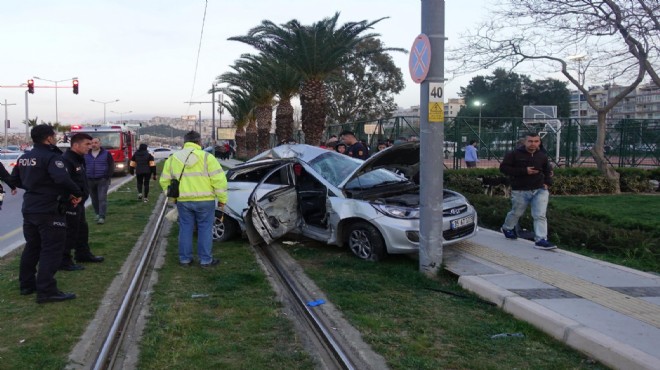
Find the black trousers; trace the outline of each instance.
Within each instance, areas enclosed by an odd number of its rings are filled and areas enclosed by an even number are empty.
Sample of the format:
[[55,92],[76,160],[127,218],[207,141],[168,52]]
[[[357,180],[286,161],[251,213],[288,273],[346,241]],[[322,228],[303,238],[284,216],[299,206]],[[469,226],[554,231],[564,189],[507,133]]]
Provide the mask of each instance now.
[[54,277],[61,263],[66,235],[66,215],[54,214],[24,214],[23,231],[26,242],[21,258],[19,270],[20,289],[29,289],[36,288],[37,296],[50,296],[58,293],[57,283]]
[[[149,193],[149,185],[152,174],[137,174],[136,176],[138,193],[144,194],[142,195],[146,198],[147,198]],[[144,186],[144,190],[143,192],[143,188]]]
[[85,259],[89,259],[92,255],[88,242],[89,234],[88,224],[86,220],[85,208],[83,202],[81,202],[75,207],[69,206],[66,212],[66,221],[67,223],[66,238],[61,265],[62,267],[74,265],[72,257],[71,250],[75,250],[75,256],[76,260]]

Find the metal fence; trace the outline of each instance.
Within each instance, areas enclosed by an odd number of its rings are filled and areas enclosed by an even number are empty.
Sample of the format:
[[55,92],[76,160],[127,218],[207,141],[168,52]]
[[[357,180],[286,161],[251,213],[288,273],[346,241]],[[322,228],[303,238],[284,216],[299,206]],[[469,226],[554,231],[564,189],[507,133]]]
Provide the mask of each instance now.
[[[464,148],[472,140],[478,140],[479,167],[497,167],[505,153],[514,149],[529,131],[540,133],[544,147],[556,167],[596,167],[595,162],[590,151],[596,140],[597,125],[593,118],[581,120],[570,118],[542,121],[527,121],[520,118],[498,118],[482,117],[480,122],[479,118],[447,118],[444,123],[444,162],[446,167],[457,169],[463,167]],[[655,119],[641,120],[607,120],[607,132],[604,149],[607,161],[614,167],[630,167],[653,168],[660,166],[660,120]],[[343,130],[352,130],[358,138],[366,141],[374,152],[378,143],[387,140],[400,141],[419,136],[420,117],[410,116],[401,116],[373,121],[366,121],[327,126],[325,138],[338,134]]]

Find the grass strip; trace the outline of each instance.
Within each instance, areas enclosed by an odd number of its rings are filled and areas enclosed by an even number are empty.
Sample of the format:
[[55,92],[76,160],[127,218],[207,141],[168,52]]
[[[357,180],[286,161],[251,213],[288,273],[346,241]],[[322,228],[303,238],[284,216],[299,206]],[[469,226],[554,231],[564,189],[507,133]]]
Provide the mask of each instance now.
[[[355,258],[345,249],[307,241],[295,245],[284,246],[351,323],[360,331],[367,342],[379,353],[385,357],[391,369],[513,369],[517,368],[550,369],[596,369],[605,368],[526,323],[518,320],[461,289],[454,276],[443,272],[437,279],[428,279],[418,272],[418,262],[408,256],[390,256],[379,263],[366,263]],[[504,333],[512,334],[521,333],[524,337],[512,336],[490,337]]]
[[214,245],[214,257],[222,260],[217,267],[206,269],[199,267],[198,261],[191,267],[178,266],[177,242],[178,228],[175,224],[169,236],[165,266],[159,271],[158,282],[153,291],[151,315],[141,345],[139,369],[261,369],[270,368],[293,369],[310,369],[315,367],[311,358],[303,349],[293,329],[291,322],[283,315],[281,304],[277,301],[264,273],[256,261],[250,247],[243,241],[228,242]]
[[[0,369],[61,369],[66,365],[68,353],[78,340],[93,317],[103,296],[144,229],[153,210],[155,202],[145,203],[136,200],[135,180],[122,186],[115,192],[109,194],[105,225],[97,225],[94,220],[94,212],[91,207],[87,209],[87,219],[90,230],[89,240],[92,253],[106,257],[104,263],[85,263],[86,270],[73,272],[59,271],[55,276],[61,291],[76,293],[78,297],[72,301],[39,305],[35,303],[35,295],[20,296],[18,277],[20,254],[14,254],[0,261],[0,343]],[[153,195],[160,193],[152,186]]]

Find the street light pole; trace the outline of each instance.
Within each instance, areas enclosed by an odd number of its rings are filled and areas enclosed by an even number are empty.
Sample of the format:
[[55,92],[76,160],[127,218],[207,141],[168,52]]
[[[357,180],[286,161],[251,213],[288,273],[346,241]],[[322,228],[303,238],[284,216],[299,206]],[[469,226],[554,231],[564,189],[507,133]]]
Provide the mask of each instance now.
[[35,76],[32,78],[44,81],[51,82],[55,84],[55,110],[56,116],[55,123],[59,123],[58,112],[58,83],[61,82],[75,80],[79,78],[77,77],[73,77],[68,79],[58,80],[51,80]]
[[103,104],[104,110],[104,116],[103,123],[104,125],[107,124],[106,115],[106,105],[110,103],[118,102],[119,100],[119,99],[108,101],[107,102],[99,101],[92,99],[90,99],[90,101],[98,103]]
[[478,132],[479,142],[481,142],[481,133],[482,113],[482,107],[487,104],[479,101],[475,101],[474,104],[474,105],[479,107],[479,111],[478,128]]

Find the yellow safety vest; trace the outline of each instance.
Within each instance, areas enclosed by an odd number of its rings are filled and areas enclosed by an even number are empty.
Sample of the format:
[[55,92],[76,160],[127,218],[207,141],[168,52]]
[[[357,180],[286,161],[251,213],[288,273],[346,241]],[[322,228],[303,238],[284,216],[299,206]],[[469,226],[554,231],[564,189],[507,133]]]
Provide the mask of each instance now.
[[221,203],[227,203],[227,181],[223,169],[215,157],[209,153],[201,150],[201,146],[191,142],[184,143],[183,149],[172,154],[165,162],[159,182],[165,192],[172,179],[180,179],[179,190],[180,195],[177,201],[196,201],[217,200]]

